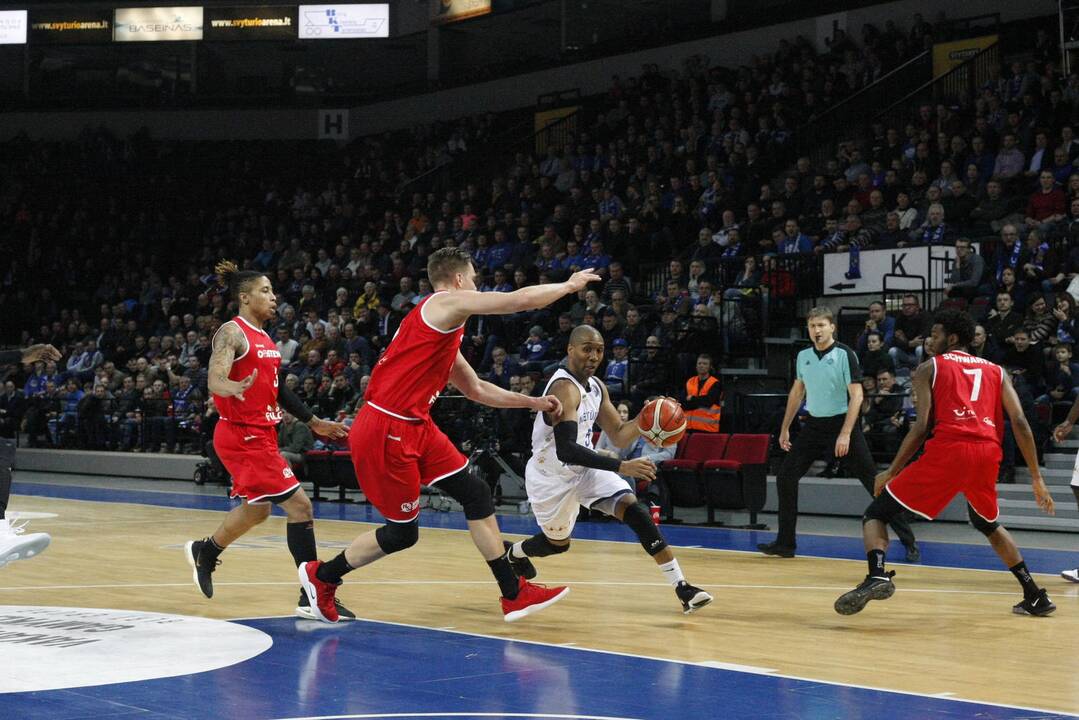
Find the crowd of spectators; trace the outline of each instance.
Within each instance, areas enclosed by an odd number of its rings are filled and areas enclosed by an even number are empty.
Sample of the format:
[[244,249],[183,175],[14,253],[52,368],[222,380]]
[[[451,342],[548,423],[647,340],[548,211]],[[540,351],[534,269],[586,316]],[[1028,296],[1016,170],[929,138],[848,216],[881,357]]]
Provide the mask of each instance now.
[[[568,333],[576,323],[594,324],[604,337],[609,361],[600,373],[615,397],[637,407],[651,395],[679,395],[702,353],[727,357],[760,332],[767,310],[797,297],[802,279],[788,261],[827,252],[954,242],[960,237],[999,233],[1002,250],[959,262],[948,294],[967,302],[1002,288],[1038,317],[1039,349],[1070,328],[1034,296],[1074,286],[1079,254],[1065,242],[1079,223],[1079,141],[1071,133],[1079,99],[1079,76],[1061,78],[1048,58],[1049,36],[1039,32],[1033,61],[1013,65],[966,107],[921,105],[904,128],[874,127],[868,144],[840,142],[835,159],[818,168],[795,152],[794,128],[925,48],[938,31],[917,16],[910,29],[864,27],[860,44],[840,31],[819,51],[805,37],[779,43],[777,51],[736,69],[710,67],[698,56],[674,72],[648,66],[638,78],[614,78],[607,95],[585,104],[567,142],[474,163],[505,120],[491,113],[360,140],[340,148],[317,143],[186,143],[153,141],[145,132],[121,140],[102,130],[88,130],[74,143],[45,143],[21,136],[6,143],[0,205],[4,257],[12,259],[0,277],[1,329],[10,340],[51,342],[64,351],[61,364],[11,372],[0,398],[0,432],[26,431],[32,442],[154,451],[196,445],[208,413],[205,373],[213,331],[233,313],[210,268],[223,257],[268,274],[279,297],[279,316],[271,329],[287,369],[282,377],[323,416],[348,417],[360,405],[370,369],[407,311],[432,291],[424,275],[427,254],[449,244],[472,251],[482,291],[500,292],[564,277],[576,268],[594,267],[604,280],[545,311],[470,319],[462,352],[484,377],[503,386],[539,389],[562,357]],[[900,326],[876,348],[879,365],[900,371],[918,359],[923,331]]]

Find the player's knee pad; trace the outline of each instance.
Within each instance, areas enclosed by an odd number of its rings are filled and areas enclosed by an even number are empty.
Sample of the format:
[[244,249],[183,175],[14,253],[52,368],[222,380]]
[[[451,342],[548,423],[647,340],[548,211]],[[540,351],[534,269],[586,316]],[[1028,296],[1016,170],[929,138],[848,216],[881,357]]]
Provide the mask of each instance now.
[[419,531],[418,518],[406,523],[389,522],[375,531],[376,540],[381,550],[387,555],[407,549],[415,545],[419,537]]
[[650,511],[643,503],[638,502],[627,507],[623,513],[622,522],[630,528],[637,536],[642,546],[649,555],[654,556],[665,550],[668,546],[652,519]]
[[491,491],[487,484],[470,473],[467,468],[455,474],[437,482],[437,487],[442,491],[462,505],[467,520],[478,520],[486,518],[494,514],[495,508]]
[[973,527],[987,537],[993,534],[1000,526],[998,521],[989,522],[982,517],[968,504],[968,518]]
[[540,533],[529,538],[522,542],[522,548],[528,557],[544,557],[552,555],[564,553],[569,550],[570,544],[568,538],[563,545],[553,543],[546,535]]

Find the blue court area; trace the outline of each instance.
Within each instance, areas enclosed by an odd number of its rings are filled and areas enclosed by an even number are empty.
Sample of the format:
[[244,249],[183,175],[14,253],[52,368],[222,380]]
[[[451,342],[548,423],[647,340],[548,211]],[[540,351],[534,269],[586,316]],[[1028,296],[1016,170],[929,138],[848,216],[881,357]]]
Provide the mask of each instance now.
[[1057,718],[1063,715],[823,683],[667,661],[366,621],[327,627],[284,617],[241,621],[273,637],[273,647],[253,659],[221,670],[159,680],[0,696],[0,718],[179,720],[309,718],[512,718],[593,718],[620,719],[793,718],[977,718],[984,719]]
[[[135,503],[154,506],[219,511],[227,511],[235,504],[225,496],[57,485],[15,482],[15,494],[104,502]],[[661,526],[670,544],[733,551],[756,552],[756,544],[774,539],[774,532],[674,525]],[[1000,571],[1000,559],[972,528],[970,543],[919,541],[922,552],[922,565]],[[807,557],[862,560],[865,555],[861,538],[803,534],[798,535],[798,554]],[[315,517],[336,520],[382,523],[382,516],[369,505],[315,502]],[[1075,566],[1075,553],[1051,549],[1023,548],[1024,559],[1034,571],[1054,572],[1060,568]],[[579,523],[574,530],[574,539],[637,543],[632,534],[618,523]],[[462,513],[425,511],[420,516],[421,527],[466,530],[467,526]],[[530,535],[538,531],[532,515],[504,515],[499,518],[501,528],[507,533]],[[902,545],[893,540],[888,561],[902,563],[904,556]]]

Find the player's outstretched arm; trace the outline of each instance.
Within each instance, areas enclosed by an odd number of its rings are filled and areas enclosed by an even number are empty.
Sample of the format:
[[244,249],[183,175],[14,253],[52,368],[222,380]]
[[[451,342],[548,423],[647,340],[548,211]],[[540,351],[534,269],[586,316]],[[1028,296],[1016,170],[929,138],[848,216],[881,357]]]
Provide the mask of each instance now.
[[889,467],[877,475],[875,480],[874,495],[878,495],[884,487],[907,463],[927,437],[932,409],[932,383],[934,370],[932,363],[927,362],[918,366],[912,377],[912,390],[917,399],[916,419],[909,429]]
[[342,439],[348,436],[349,428],[341,423],[322,419],[316,416],[307,404],[297,395],[289,389],[286,383],[280,382],[278,386],[278,404],[285,410],[311,429],[311,431],[317,435],[337,440]]
[[607,387],[601,383],[600,387],[603,396],[597,416],[597,423],[614,445],[620,448],[625,448],[630,446],[637,440],[640,435],[639,427],[636,418],[622,422],[617,410],[610,400]]
[[459,326],[471,315],[487,315],[506,314],[544,308],[565,295],[577,292],[589,283],[602,280],[590,268],[573,274],[568,280],[560,283],[551,283],[527,287],[509,293],[469,291],[463,290],[440,295],[425,304],[423,309],[425,320],[436,327],[445,330]]
[[234,396],[243,401],[243,392],[252,385],[257,376],[257,369],[251,375],[239,381],[233,381],[228,378],[237,353],[245,351],[246,339],[241,330],[231,321],[221,326],[213,338],[211,355],[208,365],[208,391],[222,397]]
[[1041,475],[1033,433],[1023,411],[1022,406],[1006,371],[1002,370],[1003,374],[1002,401],[1003,407],[1011,422],[1014,436],[1032,477],[1032,489],[1039,507],[1049,515],[1054,515],[1054,503]]
[[35,344],[21,350],[0,351],[0,365],[6,365],[18,363],[30,365],[38,361],[59,361],[62,355],[52,344]]
[[480,404],[498,408],[526,408],[542,412],[562,411],[553,396],[535,397],[509,391],[489,382],[480,379],[462,355],[458,351],[449,379],[467,398]]

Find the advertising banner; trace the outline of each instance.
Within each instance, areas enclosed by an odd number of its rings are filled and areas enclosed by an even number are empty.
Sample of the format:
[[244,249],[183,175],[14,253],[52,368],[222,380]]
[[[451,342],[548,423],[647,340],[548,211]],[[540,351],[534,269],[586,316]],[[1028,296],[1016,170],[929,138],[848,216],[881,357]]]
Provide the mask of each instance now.
[[389,37],[389,4],[335,4],[333,5],[299,5],[298,38],[313,40],[383,38]]
[[998,41],[998,36],[994,34],[950,42],[933,44],[933,78],[939,77]]
[[27,40],[27,10],[11,10],[9,11],[0,11],[0,45],[7,44],[25,44]]
[[458,21],[477,16],[488,14],[492,11],[491,0],[430,0],[430,18],[432,24],[440,24]]
[[208,7],[205,11],[205,39],[210,40],[289,40],[297,38],[297,11],[295,6],[246,6],[244,7]]
[[115,12],[113,31],[113,39],[117,42],[180,41],[200,40],[203,38],[203,7],[148,7],[146,8],[117,8]]
[[42,9],[33,11],[30,17],[30,41],[34,44],[64,44],[99,43],[111,41],[112,13],[106,10],[81,9],[73,10]]

